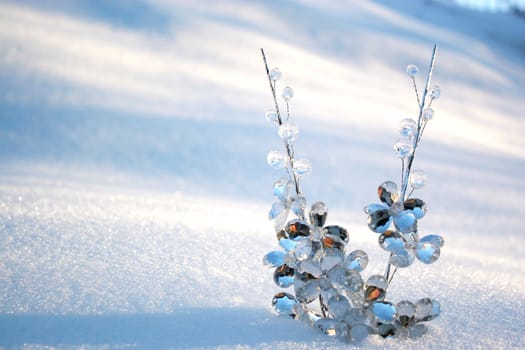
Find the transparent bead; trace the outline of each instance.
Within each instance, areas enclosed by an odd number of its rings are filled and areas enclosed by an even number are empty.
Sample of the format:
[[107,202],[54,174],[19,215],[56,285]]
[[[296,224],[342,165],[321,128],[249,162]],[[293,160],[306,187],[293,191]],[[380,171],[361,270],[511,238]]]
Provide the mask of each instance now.
[[332,319],[323,319],[318,320],[314,325],[321,330],[325,334],[332,337],[339,336],[346,336],[348,329],[347,325],[343,322]]
[[297,242],[287,238],[284,238],[279,240],[279,245],[288,252],[292,252],[294,251],[297,244]]
[[275,311],[280,315],[285,315],[295,317],[293,310],[294,305],[298,303],[298,302],[294,296],[288,293],[280,292],[275,295],[272,300],[272,305]]
[[428,329],[426,325],[421,323],[413,326],[408,329],[408,334],[406,335],[410,338],[417,338],[427,333]]
[[307,260],[301,262],[297,270],[301,273],[308,273],[317,278],[321,276],[322,274],[321,268],[320,268],[319,264],[315,262],[311,259],[307,259]]
[[299,241],[295,248],[295,256],[298,261],[303,261],[309,258],[312,250],[312,242],[309,238],[304,238]]
[[421,238],[420,242],[429,242],[435,245],[440,248],[443,247],[444,243],[444,240],[442,236],[432,234]]
[[380,302],[375,302],[372,306],[372,310],[375,316],[381,321],[388,323],[393,321],[396,314],[396,308],[393,304],[389,302],[382,301]]
[[408,157],[412,154],[413,150],[413,142],[411,139],[407,138],[403,138],[397,140],[393,147],[393,149],[395,153],[398,158],[403,159]]
[[281,169],[286,167],[288,163],[288,156],[285,152],[277,150],[272,150],[268,153],[267,157],[267,161],[270,166],[276,169]]
[[279,68],[273,68],[270,72],[270,79],[275,82],[281,78],[282,74]]
[[413,189],[419,189],[425,186],[428,179],[428,177],[425,171],[418,169],[416,169],[411,171],[411,173],[409,177],[409,183]]
[[282,177],[277,180],[273,185],[273,195],[282,201],[286,202],[287,201],[289,196],[290,182],[287,178]]
[[365,299],[368,301],[372,301],[381,300],[384,298],[388,284],[385,278],[381,275],[371,275],[368,279],[365,285]]
[[377,204],[373,204],[364,208],[365,212],[369,214],[368,221],[368,225],[371,230],[377,233],[381,233],[387,230],[390,225],[392,221],[392,217],[388,208],[384,205]]
[[292,285],[294,280],[294,276],[295,270],[292,268],[286,265],[282,265],[276,269],[274,273],[274,281],[279,287],[286,288]]
[[282,94],[282,98],[286,101],[288,102],[294,96],[294,92],[292,88],[288,86],[287,86],[283,89]]
[[279,136],[286,142],[293,142],[297,137],[299,133],[298,127],[294,124],[289,122],[285,122],[279,127],[278,132]]
[[364,308],[353,308],[349,309],[345,316],[345,320],[348,324],[353,326],[359,324],[366,324],[370,322],[370,319],[372,315],[370,315],[370,311]]
[[309,236],[311,232],[311,228],[310,227],[305,221],[298,219],[293,219],[286,224],[286,228],[285,229],[287,234],[290,239],[296,240],[302,238],[300,237],[305,237]]
[[415,313],[416,309],[414,304],[409,301],[401,301],[396,305],[397,313],[397,324],[402,327],[412,327],[415,323]]
[[277,267],[283,265],[285,253],[282,251],[274,251],[267,253],[263,258],[263,263],[264,265],[268,265],[272,267]]
[[306,159],[297,159],[299,160],[295,160],[293,165],[293,169],[296,175],[303,176],[311,174],[312,170],[312,165],[310,161]]
[[396,215],[394,215],[394,225],[397,229],[399,231],[403,233],[415,232],[417,228],[417,221],[416,217],[412,211],[410,210],[406,210]]
[[431,92],[431,96],[433,99],[437,99],[440,98],[441,94],[441,90],[439,86],[437,85],[436,85],[432,87]]
[[299,287],[295,289],[296,298],[303,303],[309,303],[318,298],[320,293],[319,280],[316,279],[312,279],[303,284]]
[[407,200],[403,203],[403,205],[404,209],[414,215],[416,219],[420,219],[425,216],[425,215],[427,211],[427,207],[424,201],[420,199],[416,198],[411,198]]
[[322,271],[328,271],[338,264],[342,264],[344,258],[343,253],[340,249],[331,248],[325,250],[323,255],[321,256],[320,265]]
[[278,115],[275,110],[270,110],[266,112],[265,117],[268,121],[273,122],[278,122]]
[[398,231],[387,230],[378,237],[379,244],[384,250],[392,252],[396,251],[405,247],[405,241],[402,235]]
[[304,196],[300,195],[298,196],[293,198],[290,208],[295,215],[300,216],[304,215],[304,211],[306,207],[306,200]]
[[409,64],[406,69],[407,74],[412,77],[416,77],[415,76],[418,72],[418,68],[417,66],[413,64]]
[[416,309],[415,316],[418,321],[429,321],[439,316],[440,312],[440,305],[438,301],[427,298],[424,298],[417,301],[415,305]]
[[394,252],[392,254],[390,257],[390,263],[394,266],[400,268],[408,267],[409,266],[414,262],[415,258],[415,254],[413,250],[414,249],[407,248],[409,249],[401,249]]
[[416,121],[410,118],[405,118],[407,119],[403,119],[400,123],[400,127],[399,131],[401,135],[408,138],[413,136],[416,135],[418,126]]
[[390,206],[399,199],[399,192],[398,187],[396,183],[392,181],[386,181],[382,183],[381,183],[378,188],[377,190],[379,198],[382,202]]
[[313,327],[318,320],[322,318],[322,316],[315,312],[311,310],[306,310],[299,318],[300,321],[310,326],[311,327]]
[[336,319],[341,320],[343,319],[346,313],[350,308],[350,304],[347,298],[341,295],[337,295],[330,298],[327,303],[328,310],[331,315]]
[[348,334],[349,341],[356,343],[358,343],[362,341],[368,336],[369,332],[368,326],[364,324],[359,324],[352,326],[349,333]]
[[285,206],[283,202],[279,201],[280,202],[274,202],[271,209],[270,210],[268,216],[269,220],[274,220],[274,226],[277,233],[283,229],[287,219],[289,213],[289,209]]
[[439,258],[440,254],[440,247],[432,242],[425,242],[427,241],[422,242],[423,237],[418,244],[415,252],[418,259],[422,262],[426,264],[430,264],[434,262]]
[[332,285],[337,291],[341,293],[350,292],[355,292],[362,289],[363,285],[363,281],[360,274],[354,270],[348,270],[340,266],[337,266],[328,272],[328,276]]
[[434,115],[434,110],[431,108],[427,108],[423,110],[422,116],[423,120],[428,121],[432,119],[433,119]]
[[367,253],[361,250],[356,250],[352,252],[345,258],[344,264],[345,268],[351,270],[355,270],[359,272],[363,271],[366,267],[369,259]]
[[324,202],[319,201],[312,204],[311,209],[309,215],[311,224],[318,227],[323,227],[325,224],[327,216],[327,208]]

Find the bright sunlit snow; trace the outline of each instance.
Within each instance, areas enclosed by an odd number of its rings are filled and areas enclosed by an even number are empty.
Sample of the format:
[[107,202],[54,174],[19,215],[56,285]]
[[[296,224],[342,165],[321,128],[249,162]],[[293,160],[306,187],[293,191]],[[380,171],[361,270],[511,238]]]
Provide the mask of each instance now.
[[291,115],[300,130],[296,152],[313,163],[313,174],[302,182],[309,204],[322,199],[329,207],[328,223],[343,225],[350,231],[349,249],[367,250],[372,261],[363,276],[384,272],[387,257],[377,244],[377,235],[369,230],[362,207],[377,200],[376,186],[387,179],[399,182],[402,166],[392,151],[400,120],[417,114],[417,100],[405,68],[410,62],[419,66],[418,83],[421,89],[434,43],[440,45],[432,82],[441,85],[442,97],[433,104],[435,115],[426,130],[414,164],[429,174],[427,186],[418,192],[430,209],[418,228],[423,233],[437,233],[446,239],[439,261],[431,265],[418,264],[398,272],[388,293],[393,301],[431,297],[441,301],[443,315],[429,323],[429,333],[415,341],[369,337],[360,348],[522,349],[525,339],[525,252],[521,222],[525,214],[525,121],[525,19],[511,13],[486,13],[459,8],[445,1],[195,1],[0,1],[0,347],[33,349],[70,348],[281,349],[347,349],[352,347],[292,320],[275,316],[270,301],[279,288],[273,283],[273,271],[262,265],[263,255],[279,247],[267,215],[272,203],[271,184],[281,175],[266,165],[266,152],[282,145],[275,128],[263,116],[273,103],[259,50],[264,46],[271,67],[278,66],[283,73],[282,84],[294,87]]

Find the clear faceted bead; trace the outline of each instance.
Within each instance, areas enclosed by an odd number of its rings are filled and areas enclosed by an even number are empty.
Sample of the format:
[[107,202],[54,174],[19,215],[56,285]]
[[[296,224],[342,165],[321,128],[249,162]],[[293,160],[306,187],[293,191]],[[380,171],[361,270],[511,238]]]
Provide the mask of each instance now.
[[372,310],[376,317],[381,321],[388,323],[393,321],[396,314],[396,308],[392,303],[384,301],[378,301],[380,302],[375,302],[372,306]]
[[412,211],[410,210],[406,210],[398,214],[394,215],[394,225],[397,229],[399,231],[403,233],[415,232],[417,228],[417,221],[416,217]]
[[312,170],[312,165],[310,161],[306,159],[297,159],[299,160],[295,160],[293,165],[293,169],[296,175],[301,176],[305,176],[311,174]]
[[332,297],[328,300],[328,301],[327,305],[329,313],[336,319],[342,320],[344,317],[348,309],[350,309],[350,304],[347,298],[341,295],[337,295]]
[[276,81],[280,79],[282,75],[282,74],[279,68],[273,68],[270,72],[270,78],[272,81]]
[[377,192],[378,192],[379,199],[384,203],[388,205],[391,205],[399,199],[399,192],[398,187],[396,183],[392,181],[385,181],[379,185]]
[[437,85],[436,85],[432,87],[431,92],[431,96],[433,99],[437,99],[440,98],[441,94],[441,90],[439,86]]
[[397,323],[402,327],[409,327],[415,325],[415,317],[416,307],[412,302],[408,301],[401,301],[396,305],[397,313]]
[[418,68],[417,66],[413,64],[409,64],[406,69],[407,74],[412,77],[415,77],[418,72]]
[[425,216],[425,215],[427,211],[427,207],[424,201],[420,199],[416,198],[411,198],[407,200],[403,203],[403,205],[404,209],[414,215],[416,219],[420,219]]
[[265,117],[268,121],[273,122],[278,122],[278,116],[275,110],[270,110],[265,113]]
[[378,241],[380,246],[387,251],[393,252],[404,248],[406,243],[402,235],[398,231],[387,230],[378,237]]
[[392,254],[390,257],[390,263],[394,266],[400,268],[408,267],[409,266],[414,262],[415,256],[413,249],[407,248],[405,249],[401,249],[394,252]]
[[317,279],[313,279],[306,282],[299,287],[295,289],[296,298],[303,303],[309,303],[318,298],[320,293],[319,280]]
[[286,167],[288,163],[288,156],[285,152],[277,150],[272,150],[268,153],[267,157],[267,161],[270,166],[276,169],[280,169]]
[[410,118],[405,118],[407,119],[403,119],[400,123],[400,127],[399,131],[402,136],[408,138],[412,137],[412,136],[416,135],[418,126],[416,121]]
[[369,333],[369,329],[367,325],[363,324],[359,324],[355,325],[350,328],[350,332],[348,333],[349,341],[356,343],[358,343],[365,339],[368,335]]
[[323,255],[321,256],[320,265],[321,269],[324,271],[328,271],[338,264],[342,264],[344,258],[343,253],[340,249],[332,248],[325,250]]
[[290,187],[290,182],[287,178],[281,177],[273,184],[273,195],[282,201],[286,202],[288,200]]
[[298,302],[294,296],[288,293],[280,292],[274,296],[272,301],[272,305],[275,311],[280,315],[284,315],[288,316],[295,317],[293,310],[294,305],[298,303]]
[[387,230],[390,225],[392,221],[392,217],[389,210],[387,206],[380,204],[372,204],[364,208],[364,211],[369,215],[368,220],[368,225],[371,230],[377,233],[381,233]]
[[421,238],[420,242],[428,242],[433,244],[440,248],[443,247],[444,243],[444,241],[443,237],[438,235],[432,234],[426,236]]
[[298,216],[302,216],[306,207],[306,200],[304,196],[300,195],[299,195],[295,197],[294,197],[291,203],[290,208],[294,214]]
[[278,128],[278,133],[281,138],[282,139],[287,142],[293,142],[297,137],[299,133],[299,129],[298,128],[295,124],[289,122],[285,122]]
[[427,333],[428,329],[426,325],[419,323],[421,324],[417,324],[409,328],[408,331],[407,336],[410,338],[417,338]]
[[429,298],[424,298],[417,301],[415,305],[416,309],[415,316],[418,321],[429,321],[440,315],[440,309],[440,305],[437,300],[433,300]]
[[328,276],[332,285],[335,289],[341,293],[350,293],[355,292],[362,289],[363,285],[363,281],[360,274],[354,270],[348,270],[340,266],[336,266],[328,272]]
[[295,256],[298,261],[303,261],[309,258],[312,251],[312,242],[311,240],[307,238],[302,238],[298,243],[295,248]]
[[286,265],[282,265],[276,269],[274,273],[274,281],[279,287],[286,288],[292,285],[294,280],[294,276],[295,270],[292,268]]
[[416,169],[411,171],[409,178],[409,184],[410,184],[412,188],[417,189],[424,187],[428,179],[428,177],[425,171],[418,169]]
[[422,262],[426,264],[430,264],[434,262],[439,258],[440,254],[440,249],[438,245],[431,242],[423,241],[422,243],[423,237],[418,244],[415,252],[418,259]]
[[359,272],[363,271],[366,267],[369,259],[367,253],[361,250],[356,250],[352,252],[345,258],[344,264],[345,268],[351,270],[355,270]]
[[284,260],[285,252],[281,251],[274,251],[267,253],[263,258],[263,263],[264,265],[268,265],[272,267],[276,267],[280,266],[284,264]]
[[311,259],[306,259],[308,260],[303,261],[300,263],[298,268],[299,272],[304,273],[308,273],[317,278],[321,276],[322,272],[320,267],[318,263],[317,263]]
[[314,325],[319,328],[325,334],[332,337],[339,336],[346,336],[348,329],[347,325],[343,322],[332,319],[326,319],[325,318],[318,320]]
[[395,153],[398,158],[403,159],[408,157],[412,154],[413,150],[413,143],[412,139],[408,138],[402,138],[397,140],[393,147],[393,149]]
[[324,202],[319,201],[312,204],[309,216],[310,216],[310,221],[312,225],[319,227],[323,227],[325,224],[327,216],[327,208]]
[[285,101],[289,101],[294,96],[294,92],[292,88],[288,86],[287,86],[283,89],[282,93],[282,97]]
[[433,119],[434,115],[434,110],[431,108],[425,108],[423,111],[422,116],[423,120],[428,121],[432,119]]
[[307,311],[303,312],[299,318],[300,321],[312,327],[313,327],[316,322],[320,319],[322,318],[322,316],[315,312],[311,310],[305,310]]
[[388,288],[388,283],[385,278],[381,275],[371,275],[368,279],[365,285],[365,300],[370,301],[382,300],[386,292],[387,286]]

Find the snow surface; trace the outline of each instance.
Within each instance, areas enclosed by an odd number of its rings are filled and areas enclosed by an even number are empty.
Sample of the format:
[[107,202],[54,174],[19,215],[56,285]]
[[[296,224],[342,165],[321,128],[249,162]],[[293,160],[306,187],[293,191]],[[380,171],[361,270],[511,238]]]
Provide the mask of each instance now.
[[351,231],[350,249],[365,249],[372,259],[365,276],[383,271],[386,258],[376,243],[377,236],[368,230],[362,206],[377,201],[375,190],[380,181],[399,179],[400,165],[391,152],[399,120],[416,113],[417,106],[411,83],[404,71],[407,63],[416,63],[425,72],[434,42],[440,45],[434,76],[444,95],[434,106],[436,117],[427,128],[415,165],[428,171],[429,183],[419,194],[430,208],[420,225],[421,233],[442,233],[446,242],[439,261],[426,267],[419,263],[397,274],[389,292],[393,300],[429,297],[440,300],[443,314],[429,324],[429,333],[417,341],[369,338],[359,348],[426,349],[522,348],[525,341],[525,252],[521,222],[524,216],[525,134],[525,21],[510,14],[488,14],[457,8],[440,1],[259,1],[122,1],[0,1],[0,347],[11,348],[338,349],[352,347],[318,333],[295,321],[274,316],[269,302],[278,288],[272,282],[272,271],[261,265],[262,255],[278,247],[267,213],[272,202],[270,187],[279,174],[266,166],[266,151],[281,146],[274,127],[264,120],[264,112],[273,106],[258,48],[265,47],[271,66],[280,66],[284,83],[295,87],[291,116],[301,129],[296,151],[314,163],[313,175],[303,182],[308,201],[324,200],[330,209],[329,223],[343,225]]

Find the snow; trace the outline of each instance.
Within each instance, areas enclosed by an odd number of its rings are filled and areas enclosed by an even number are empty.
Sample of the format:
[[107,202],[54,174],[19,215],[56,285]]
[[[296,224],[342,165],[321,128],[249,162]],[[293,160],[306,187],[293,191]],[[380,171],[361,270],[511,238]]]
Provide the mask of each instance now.
[[314,172],[303,183],[308,201],[324,200],[329,208],[328,222],[349,228],[351,249],[364,249],[372,260],[364,275],[382,272],[386,259],[369,229],[361,207],[376,201],[375,189],[382,180],[398,180],[401,166],[391,151],[399,120],[414,115],[417,107],[411,83],[403,68],[412,62],[425,72],[434,42],[440,44],[433,81],[441,86],[443,97],[434,103],[435,116],[425,133],[415,164],[429,174],[429,184],[418,193],[430,208],[420,227],[421,233],[439,233],[446,238],[441,257],[434,265],[417,264],[397,274],[389,293],[393,300],[429,297],[440,300],[443,314],[429,324],[430,332],[417,341],[368,338],[360,348],[522,348],[525,340],[525,251],[520,224],[524,216],[525,126],[523,119],[525,88],[525,21],[510,14],[470,11],[439,1],[392,2],[386,1],[315,1],[273,2],[148,0],[131,5],[127,2],[34,1],[0,2],[0,325],[0,348],[53,348],[300,349],[341,349],[351,347],[294,321],[274,316],[269,302],[276,291],[271,270],[261,265],[263,254],[278,248],[271,223],[265,219],[272,202],[270,186],[280,174],[266,166],[266,151],[281,146],[275,128],[264,120],[264,112],[273,106],[258,48],[264,47],[271,66],[280,66],[284,83],[293,86],[292,117],[301,130],[297,145],[298,156],[312,160]]

